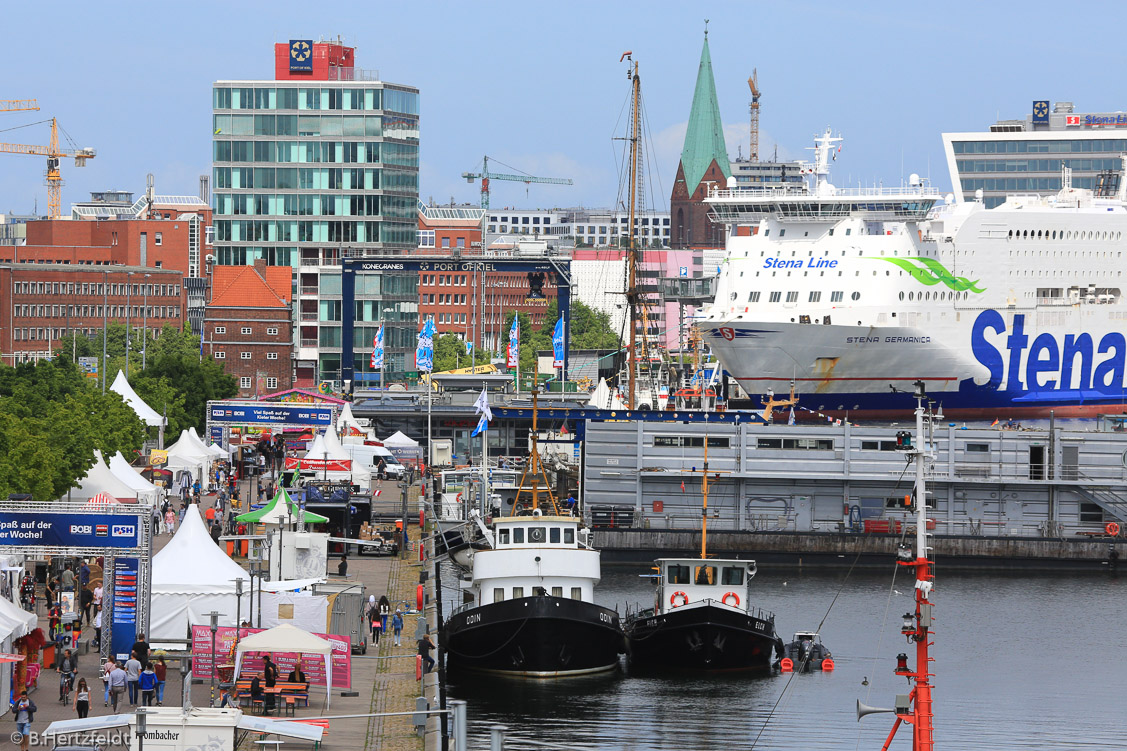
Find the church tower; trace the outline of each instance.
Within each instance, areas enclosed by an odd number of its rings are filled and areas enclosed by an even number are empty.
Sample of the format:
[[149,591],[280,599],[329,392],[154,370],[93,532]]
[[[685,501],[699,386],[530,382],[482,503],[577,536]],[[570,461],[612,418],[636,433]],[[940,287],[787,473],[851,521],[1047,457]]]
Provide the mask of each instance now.
[[703,201],[710,187],[725,189],[731,172],[718,105],[706,29],[686,136],[670,200],[671,218],[671,248],[721,248],[724,243],[724,226],[709,221],[707,205]]

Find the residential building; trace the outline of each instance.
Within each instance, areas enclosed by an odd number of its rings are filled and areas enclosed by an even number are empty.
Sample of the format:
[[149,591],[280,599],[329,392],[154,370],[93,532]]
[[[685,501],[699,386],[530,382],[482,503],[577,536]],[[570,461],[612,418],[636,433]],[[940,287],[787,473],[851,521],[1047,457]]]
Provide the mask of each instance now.
[[213,269],[211,280],[212,287],[204,319],[204,350],[223,366],[225,372],[239,380],[239,397],[253,397],[293,387],[292,271],[287,267],[271,267],[261,258],[252,266],[218,266]]
[[[510,247],[529,236],[551,240],[555,239],[580,247],[614,247],[626,245],[627,227],[629,220],[628,211],[570,208],[566,209],[512,209],[490,210],[486,228],[490,247]],[[668,247],[670,240],[670,215],[668,211],[641,210],[636,212],[634,223],[637,241],[644,247]]]
[[1071,185],[1112,195],[1118,190],[1125,168],[1122,155],[1127,153],[1127,112],[1077,113],[1072,102],[1056,102],[1050,110],[1049,100],[1034,101],[1030,113],[1021,119],[996,121],[987,132],[943,133],[942,140],[956,201],[974,200],[978,191],[982,191],[982,200],[988,209],[1003,203],[1007,194],[1022,193],[1049,195],[1061,190],[1063,167],[1071,170]]
[[725,231],[722,225],[713,223],[704,200],[711,188],[724,189],[729,187],[729,180],[732,176],[731,163],[727,154],[717,98],[708,41],[706,31],[684,144],[670,199],[670,209],[672,222],[671,245],[675,249],[722,247]]
[[799,161],[753,161],[739,159],[730,163],[731,176],[735,179],[735,189],[768,190],[778,188],[790,188],[801,189],[805,182],[804,165]]
[[10,214],[0,214],[0,245],[22,245],[26,243],[26,228],[27,222],[43,218],[35,215],[20,215]]
[[0,263],[0,360],[11,365],[50,357],[54,347],[72,331],[99,340],[103,327],[112,322],[128,322],[139,337],[146,331],[155,337],[166,324],[182,328],[186,313],[182,273],[177,270],[135,265],[91,265],[76,263]]
[[[340,378],[340,257],[411,253],[417,249],[418,218],[419,89],[383,81],[377,71],[355,68],[355,50],[336,41],[293,40],[275,45],[273,80],[221,80],[213,86],[213,170],[211,186],[216,213],[215,245],[218,265],[249,265],[262,258],[268,265],[294,268],[299,325],[296,381],[303,386]],[[386,301],[382,292],[357,291],[357,304],[364,302],[364,322],[377,326],[384,307],[417,323],[417,281],[391,284],[395,290]]]

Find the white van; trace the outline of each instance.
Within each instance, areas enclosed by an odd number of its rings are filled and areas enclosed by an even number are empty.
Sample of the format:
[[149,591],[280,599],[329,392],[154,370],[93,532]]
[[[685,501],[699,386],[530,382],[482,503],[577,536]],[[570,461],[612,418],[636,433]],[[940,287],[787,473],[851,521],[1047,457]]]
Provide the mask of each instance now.
[[345,443],[342,448],[349,453],[355,463],[365,466],[373,477],[377,476],[381,458],[385,464],[387,476],[394,479],[401,479],[405,473],[405,468],[386,447],[363,444],[355,444]]

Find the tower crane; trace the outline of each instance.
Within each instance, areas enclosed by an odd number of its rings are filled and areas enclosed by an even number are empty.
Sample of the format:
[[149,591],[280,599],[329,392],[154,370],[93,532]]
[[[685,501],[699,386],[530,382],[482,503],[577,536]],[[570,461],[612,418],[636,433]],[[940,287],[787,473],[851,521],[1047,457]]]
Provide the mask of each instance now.
[[33,99],[26,99],[24,100],[0,100],[0,112],[31,111],[38,111],[37,100]]
[[96,153],[93,148],[61,148],[59,144],[57,120],[52,117],[50,142],[48,146],[40,146],[0,143],[0,153],[27,154],[47,157],[46,183],[48,190],[48,219],[58,219],[61,215],[61,188],[63,184],[59,167],[61,157],[74,157],[76,167],[83,167],[88,159],[95,157]]
[[527,185],[532,183],[545,184],[573,185],[573,180],[565,178],[558,178],[536,177],[525,174],[516,174],[494,173],[489,170],[489,157],[484,155],[482,169],[480,173],[469,172],[463,173],[462,177],[471,183],[476,179],[481,179],[481,206],[484,210],[489,208],[489,186],[490,180],[495,180],[523,182]]
[[758,86],[757,75],[757,69],[753,69],[753,75],[748,79],[748,83],[752,97],[749,109],[750,111],[750,148],[749,157],[751,162],[758,162],[759,136],[759,123],[760,97],[761,93]]

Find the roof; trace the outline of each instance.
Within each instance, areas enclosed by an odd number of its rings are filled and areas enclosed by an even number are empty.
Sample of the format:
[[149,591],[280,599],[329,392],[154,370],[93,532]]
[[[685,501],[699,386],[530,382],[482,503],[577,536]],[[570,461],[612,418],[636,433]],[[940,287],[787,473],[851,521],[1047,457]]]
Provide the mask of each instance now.
[[690,195],[694,193],[712,161],[715,160],[726,178],[731,176],[729,159],[727,153],[716,93],[709,47],[706,33],[702,51],[695,90],[681,159],[687,191]]
[[330,642],[289,624],[283,624],[243,638],[238,642],[237,653],[252,652],[293,652],[329,655],[333,650]]
[[212,272],[213,295],[208,307],[231,307],[278,308],[288,306],[292,296],[292,271],[291,267],[269,266],[262,267],[250,266],[215,266]]

